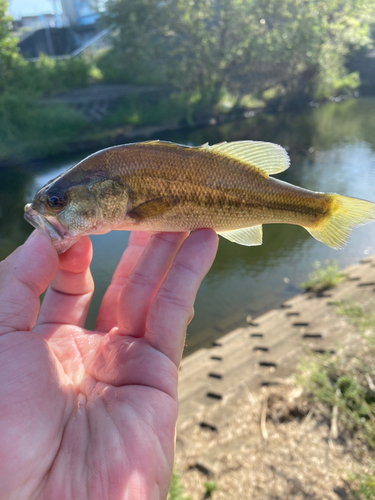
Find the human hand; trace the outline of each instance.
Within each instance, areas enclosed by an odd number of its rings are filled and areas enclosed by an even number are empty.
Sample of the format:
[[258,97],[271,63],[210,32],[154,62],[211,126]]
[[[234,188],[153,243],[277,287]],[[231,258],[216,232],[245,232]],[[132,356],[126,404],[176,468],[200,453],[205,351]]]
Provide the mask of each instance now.
[[[89,237],[84,237],[59,258],[46,237],[36,232],[0,265],[0,499],[5,500],[41,499],[46,500],[157,500],[166,498],[173,466],[175,427],[177,415],[177,388],[178,368],[183,348],[187,324],[192,317],[194,299],[200,283],[212,264],[217,248],[217,235],[211,230],[199,230],[189,236],[185,233],[162,233],[151,236],[145,233],[133,233],[104,298],[98,316],[96,332],[83,329],[94,286],[89,268],[92,252]],[[39,297],[49,284],[42,306]]]

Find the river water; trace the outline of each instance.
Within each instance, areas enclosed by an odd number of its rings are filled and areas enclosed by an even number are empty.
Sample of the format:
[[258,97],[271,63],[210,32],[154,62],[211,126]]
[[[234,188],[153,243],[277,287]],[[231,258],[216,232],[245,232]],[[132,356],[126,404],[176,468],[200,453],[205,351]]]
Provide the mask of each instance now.
[[[209,345],[225,332],[245,322],[246,315],[256,316],[280,304],[300,290],[300,283],[305,280],[315,260],[336,259],[342,267],[357,262],[368,254],[375,252],[375,224],[357,228],[345,250],[335,251],[316,241],[302,227],[285,225],[268,225],[264,227],[264,241],[261,247],[242,247],[221,238],[217,257],[197,296],[194,319],[189,327],[185,354]],[[327,103],[318,107],[312,107],[299,114],[259,115],[239,122],[187,131],[160,134],[157,138],[192,145],[249,139],[276,142],[288,150],[291,157],[291,168],[276,177],[311,190],[333,192],[375,201],[375,99],[348,99],[338,103]],[[4,258],[28,236],[32,228],[23,219],[23,207],[39,187],[87,155],[83,154],[38,162],[0,171],[0,259]],[[92,267],[96,288],[87,323],[88,328],[93,328],[99,304],[113,271],[128,240],[129,233],[114,231],[106,235],[93,236],[94,255]]]

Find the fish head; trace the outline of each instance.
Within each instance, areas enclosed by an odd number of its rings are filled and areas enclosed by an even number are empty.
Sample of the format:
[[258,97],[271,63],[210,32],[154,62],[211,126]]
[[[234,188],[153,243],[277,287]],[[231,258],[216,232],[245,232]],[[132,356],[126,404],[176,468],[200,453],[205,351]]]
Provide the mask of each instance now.
[[116,180],[107,179],[102,176],[81,177],[81,175],[73,176],[68,172],[49,182],[36,193],[31,203],[27,204],[24,209],[24,218],[37,229],[47,235],[51,240],[59,254],[63,253],[75,243],[81,236],[91,234],[102,234],[108,232],[122,221],[128,204],[128,198],[127,191],[121,183]]

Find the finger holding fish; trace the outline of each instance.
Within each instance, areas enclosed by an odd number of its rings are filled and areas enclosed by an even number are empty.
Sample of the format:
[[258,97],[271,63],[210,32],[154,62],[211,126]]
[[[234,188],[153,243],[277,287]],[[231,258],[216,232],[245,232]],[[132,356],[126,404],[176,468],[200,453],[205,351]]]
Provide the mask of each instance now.
[[178,251],[183,242],[187,237],[189,233],[157,233],[151,237],[142,255],[137,263],[129,274],[122,289],[119,304],[119,321],[118,325],[120,334],[136,337],[144,335],[146,318],[151,304],[171,266]]
[[110,284],[103,298],[99,311],[96,324],[96,330],[102,332],[107,332],[118,325],[118,314],[121,289],[125,284],[129,274],[141,256],[151,236],[151,233],[133,231],[130,235],[128,245],[119,262],[114,273]]
[[92,256],[92,246],[89,237],[83,237],[66,252],[59,257],[59,267],[53,280],[48,288],[41,307],[36,326],[40,326],[52,323],[65,324],[72,324],[83,328],[94,291],[94,282],[89,268]]

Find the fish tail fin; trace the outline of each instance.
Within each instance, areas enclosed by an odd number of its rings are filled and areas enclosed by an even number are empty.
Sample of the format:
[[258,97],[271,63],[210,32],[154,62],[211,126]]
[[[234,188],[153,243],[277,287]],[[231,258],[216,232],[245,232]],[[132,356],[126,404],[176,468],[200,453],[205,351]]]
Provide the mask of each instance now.
[[305,228],[314,238],[333,248],[338,249],[343,248],[349,240],[352,231],[355,227],[375,221],[375,204],[367,201],[340,195],[331,194],[332,201],[330,214],[315,227]]

